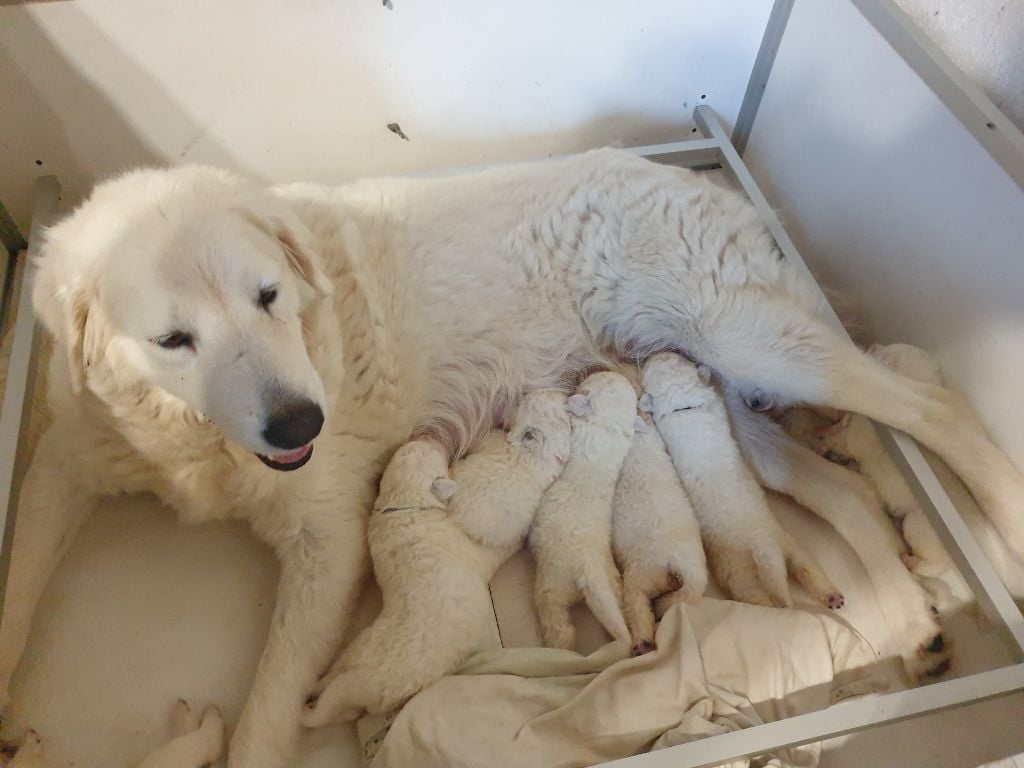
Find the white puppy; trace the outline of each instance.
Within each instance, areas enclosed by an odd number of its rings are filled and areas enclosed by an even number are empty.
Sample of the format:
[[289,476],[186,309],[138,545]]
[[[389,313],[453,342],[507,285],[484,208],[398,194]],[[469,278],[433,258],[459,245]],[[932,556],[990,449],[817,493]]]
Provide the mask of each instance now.
[[620,474],[613,503],[613,553],[623,575],[623,601],[635,656],[654,649],[655,619],[651,601],[664,593],[677,591],[679,600],[693,603],[703,595],[708,577],[705,555],[701,541],[699,524],[660,435],[652,423],[638,416],[634,437]]
[[517,407],[508,434],[497,431],[490,433],[473,452],[451,468],[457,489],[447,504],[452,518],[468,536],[485,546],[506,552],[503,561],[522,547],[543,494],[561,473],[570,455],[570,423],[565,393],[555,390],[538,390],[526,394]]
[[[184,700],[179,700],[172,710],[172,738],[140,763],[139,768],[194,768],[211,764],[222,755],[224,744],[224,724],[219,711],[215,706],[208,706],[200,713]],[[41,739],[36,732],[30,730],[25,735],[22,743],[10,763],[5,764],[10,768],[48,768],[49,764],[46,759]]]
[[[498,567],[521,547],[542,495],[560,473],[569,449],[569,421],[564,393],[548,390],[526,394],[517,409],[508,433],[490,432],[475,452],[455,465],[448,480],[445,459],[434,444],[416,440],[397,451],[382,480],[381,493],[369,524],[369,539],[376,577],[384,596],[384,611],[343,653],[317,687],[323,693],[304,713],[305,725],[316,726],[337,718],[350,719],[365,710],[377,715],[388,712],[431,683],[456,669],[465,658],[486,645],[493,610],[487,585]],[[447,498],[448,514],[439,502]]]
[[711,375],[675,353],[661,353],[650,358],[643,367],[643,394],[640,408],[653,416],[678,474],[693,503],[700,525],[711,571],[722,588],[737,600],[768,606],[791,606],[786,572],[830,609],[842,608],[844,599],[813,559],[780,527],[769,509],[764,493],[744,461],[731,433],[724,402],[709,381]]
[[614,562],[611,547],[612,505],[618,476],[632,441],[636,409],[636,394],[631,384],[621,375],[609,371],[588,376],[568,402],[572,425],[570,459],[562,474],[544,496],[529,534],[529,544],[536,561],[535,601],[545,644],[552,647],[572,649],[575,642],[575,631],[568,608],[582,597],[598,620],[615,640],[629,641],[629,632],[621,609],[621,577]]

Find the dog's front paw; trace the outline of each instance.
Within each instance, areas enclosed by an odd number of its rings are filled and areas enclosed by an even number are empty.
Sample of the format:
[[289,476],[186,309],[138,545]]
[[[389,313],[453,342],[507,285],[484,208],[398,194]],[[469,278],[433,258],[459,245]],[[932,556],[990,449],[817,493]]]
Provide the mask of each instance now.
[[7,763],[2,763],[10,768],[47,768],[43,752],[42,742],[38,734],[33,730],[27,730],[24,735],[21,745],[15,752],[12,759]]
[[209,705],[201,712],[186,700],[180,698],[171,710],[172,739],[150,755],[141,763],[140,768],[168,768],[168,766],[189,765],[205,766],[218,760],[223,753],[225,744],[225,727],[221,713],[215,705]]

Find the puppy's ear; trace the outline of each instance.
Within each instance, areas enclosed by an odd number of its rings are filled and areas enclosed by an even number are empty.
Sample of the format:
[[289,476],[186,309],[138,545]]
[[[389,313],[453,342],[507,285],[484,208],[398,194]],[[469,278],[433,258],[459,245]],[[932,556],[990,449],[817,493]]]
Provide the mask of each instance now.
[[86,289],[82,285],[82,275],[68,267],[74,264],[73,256],[62,252],[63,244],[48,237],[39,260],[34,266],[32,301],[37,316],[58,344],[64,348],[67,358],[72,390],[76,394],[81,391],[85,378],[85,369],[91,361],[86,360],[85,350],[85,339],[89,316],[91,300]]
[[333,286],[323,270],[321,259],[313,245],[313,236],[293,212],[281,201],[272,198],[251,202],[237,211],[244,219],[278,242],[293,272],[310,286],[321,296],[327,296],[332,292]]
[[640,410],[652,416],[654,409],[653,398],[651,394],[646,392],[641,395],[638,403]]
[[634,422],[634,430],[639,433],[649,434],[654,431],[650,424],[643,418],[639,416],[636,416]]
[[589,416],[592,412],[592,406],[590,400],[585,395],[579,394],[574,394],[567,399],[567,406],[570,413],[574,416],[582,418]]
[[457,484],[455,480],[443,477],[435,479],[432,487],[432,491],[439,500],[446,502],[454,495],[457,489]]
[[712,373],[709,367],[704,365],[700,365],[697,369],[698,378],[702,383],[706,385],[710,383],[712,377]]

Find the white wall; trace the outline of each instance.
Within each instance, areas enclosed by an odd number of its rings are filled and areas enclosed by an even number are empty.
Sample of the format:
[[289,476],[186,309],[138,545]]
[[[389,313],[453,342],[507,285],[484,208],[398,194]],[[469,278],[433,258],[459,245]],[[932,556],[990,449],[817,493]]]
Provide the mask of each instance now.
[[[40,172],[58,173],[73,200],[97,177],[137,163],[198,161],[231,166],[266,179],[340,181],[360,176],[546,156],[613,142],[634,145],[678,139],[692,130],[691,109],[704,98],[731,123],[737,112],[771,5],[770,0],[676,0],[561,2],[546,0],[393,0],[393,11],[377,0],[144,0],[80,0],[0,7],[0,196],[23,228],[27,223],[31,180]],[[398,122],[411,139],[407,143],[386,130],[388,122]]]
[[1024,469],[1024,406],[1019,395],[1024,377],[1024,194],[846,0],[797,0],[754,127],[747,154],[753,172],[783,216],[806,260],[833,286],[843,290],[864,313],[877,340],[910,342],[937,352],[948,376],[967,392],[991,432]]
[[902,9],[924,29],[957,66],[973,79],[1008,117],[1024,131],[1024,0],[896,0]]

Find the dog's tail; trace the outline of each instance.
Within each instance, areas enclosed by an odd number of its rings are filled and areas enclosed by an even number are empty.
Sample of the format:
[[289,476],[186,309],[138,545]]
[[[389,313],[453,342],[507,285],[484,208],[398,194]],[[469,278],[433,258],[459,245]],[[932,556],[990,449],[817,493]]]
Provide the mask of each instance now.
[[592,562],[587,564],[584,575],[579,586],[586,603],[599,622],[614,639],[629,643],[630,635],[623,613],[621,577],[613,563]]

